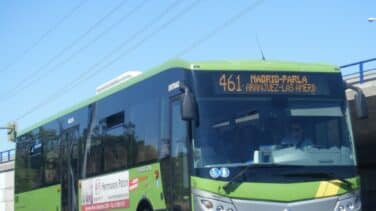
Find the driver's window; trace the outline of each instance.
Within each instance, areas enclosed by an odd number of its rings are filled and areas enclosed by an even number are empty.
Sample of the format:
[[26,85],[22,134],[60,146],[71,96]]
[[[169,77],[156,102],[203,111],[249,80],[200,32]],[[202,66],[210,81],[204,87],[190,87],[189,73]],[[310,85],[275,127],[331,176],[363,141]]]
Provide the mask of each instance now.
[[181,101],[174,101],[171,105],[171,155],[173,179],[173,188],[172,199],[173,197],[172,206],[172,210],[177,211],[186,211],[190,210],[189,204],[189,198],[190,194],[189,187],[189,168],[188,164],[187,135],[187,123],[181,119]]
[[181,119],[180,110],[181,107],[178,101],[177,101],[172,104],[172,123],[171,127],[172,127],[171,137],[173,142],[175,146],[172,149],[172,157],[176,157],[180,155],[184,155],[187,153],[186,142],[187,135],[186,134],[186,123]]

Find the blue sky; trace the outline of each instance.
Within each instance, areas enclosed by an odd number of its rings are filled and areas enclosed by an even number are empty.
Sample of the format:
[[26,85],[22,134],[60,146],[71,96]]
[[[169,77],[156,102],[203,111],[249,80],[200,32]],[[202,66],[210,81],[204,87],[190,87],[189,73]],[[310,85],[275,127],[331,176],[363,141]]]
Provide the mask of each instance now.
[[[136,70],[145,71],[176,56],[185,49],[190,49],[180,57],[187,60],[260,59],[256,38],[258,37],[267,59],[309,62],[322,62],[341,65],[360,60],[376,57],[376,23],[368,23],[367,18],[376,16],[376,1],[369,0],[359,1],[322,0],[310,1],[258,1],[240,0],[236,1],[214,0],[176,0],[112,0],[108,1],[94,0],[71,1],[61,0],[40,1],[14,0],[3,0],[0,6],[0,74],[0,126],[16,119],[19,129],[25,128],[93,95],[95,91],[95,87],[127,70]],[[6,140],[6,131],[0,131],[0,151],[15,147]],[[76,83],[70,88],[70,84],[88,72],[95,72],[89,78]]]

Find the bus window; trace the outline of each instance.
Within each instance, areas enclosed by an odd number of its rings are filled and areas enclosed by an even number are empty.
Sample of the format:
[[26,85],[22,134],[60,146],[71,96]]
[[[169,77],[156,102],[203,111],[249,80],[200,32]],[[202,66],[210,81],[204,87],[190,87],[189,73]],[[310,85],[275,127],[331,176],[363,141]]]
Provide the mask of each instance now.
[[49,184],[58,183],[58,176],[59,156],[59,139],[56,137],[47,137],[44,142],[44,147],[43,151],[45,164],[44,173],[44,179],[46,184]]
[[91,137],[87,137],[88,141],[85,142],[90,146],[87,146],[88,150],[87,155],[86,174],[88,174],[84,176],[92,176],[97,175],[101,173],[102,166],[103,156],[102,142],[99,130],[99,127],[95,127],[92,133],[88,134]]
[[189,203],[189,196],[190,192],[189,187],[189,171],[188,160],[187,137],[187,126],[186,122],[182,120],[181,113],[181,101],[173,101],[171,105],[172,106],[171,111],[171,149],[172,173],[173,177],[171,178],[173,186],[172,189],[172,203],[173,210],[181,211],[185,211],[190,210]]
[[130,119],[129,125],[132,125],[132,128],[127,128],[129,134],[131,134],[135,137],[129,137],[132,139],[137,141],[136,145],[132,147],[131,151],[136,151],[135,159],[135,164],[138,164],[154,160],[158,158],[158,151],[159,129],[158,125],[159,123],[159,103],[157,99],[151,99],[150,101],[136,104],[130,108],[129,121]]
[[103,137],[104,147],[104,169],[106,172],[126,167],[128,163],[128,147],[125,141],[124,131],[124,127],[125,126],[121,125],[117,127],[107,130],[105,136]]
[[341,146],[341,138],[339,133],[333,132],[334,131],[340,131],[340,126],[338,120],[334,119],[324,119],[323,121],[319,121],[315,123],[316,145],[324,148],[339,147]]
[[28,153],[26,149],[26,143],[23,137],[19,138],[17,142],[17,146],[16,150],[17,152],[15,170],[15,181],[17,181],[15,184],[15,193],[19,193],[27,190],[28,185],[26,183],[28,180],[26,172],[27,170],[27,157]]
[[160,116],[159,121],[160,129],[159,127],[160,132],[160,136],[159,151],[159,158],[161,159],[165,158],[170,155],[170,146],[169,141],[170,137],[169,130],[168,117],[169,113],[168,108],[168,99],[166,98],[161,98],[160,105]]
[[42,186],[43,182],[43,169],[42,160],[43,162],[42,156],[42,152],[43,152],[42,148],[42,144],[40,140],[38,139],[33,139],[35,140],[31,140],[29,147],[28,166],[28,168],[30,175],[33,175],[33,179],[29,181],[32,183],[30,184],[32,188],[36,188]]
[[126,167],[127,163],[127,147],[125,141],[124,116],[124,112],[122,111],[109,116],[101,121],[101,124],[103,128],[104,132],[103,139],[102,137],[103,142],[104,152],[104,171],[107,172],[115,170]]

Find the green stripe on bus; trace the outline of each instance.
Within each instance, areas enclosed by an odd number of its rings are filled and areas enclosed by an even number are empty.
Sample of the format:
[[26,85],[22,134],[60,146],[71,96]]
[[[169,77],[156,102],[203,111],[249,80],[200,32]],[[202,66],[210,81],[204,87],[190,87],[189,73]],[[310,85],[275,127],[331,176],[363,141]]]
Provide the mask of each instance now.
[[275,71],[282,72],[286,71],[297,72],[305,72],[334,73],[339,73],[339,68],[335,66],[326,64],[316,63],[302,63],[294,62],[278,61],[268,60],[264,61],[256,60],[229,60],[227,61],[212,61],[194,62],[191,66],[192,70],[205,71],[216,71],[220,70],[227,71],[225,70],[232,71],[270,71],[274,72]]

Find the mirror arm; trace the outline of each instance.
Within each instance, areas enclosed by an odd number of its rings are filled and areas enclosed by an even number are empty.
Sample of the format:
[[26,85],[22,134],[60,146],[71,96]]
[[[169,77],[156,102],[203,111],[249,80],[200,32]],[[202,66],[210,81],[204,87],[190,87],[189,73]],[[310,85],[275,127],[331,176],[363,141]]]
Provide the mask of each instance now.
[[362,94],[363,93],[362,89],[351,84],[344,81],[345,87],[346,89],[350,89],[354,91],[359,94]]
[[191,90],[187,87],[189,86],[187,86],[183,83],[180,84],[181,87],[179,88],[181,92],[182,91],[184,93],[189,93],[190,91]]
[[345,88],[348,89],[355,91],[354,102],[355,100],[355,109],[358,119],[364,119],[368,117],[367,101],[364,93],[362,89],[359,87],[353,85],[344,81]]

